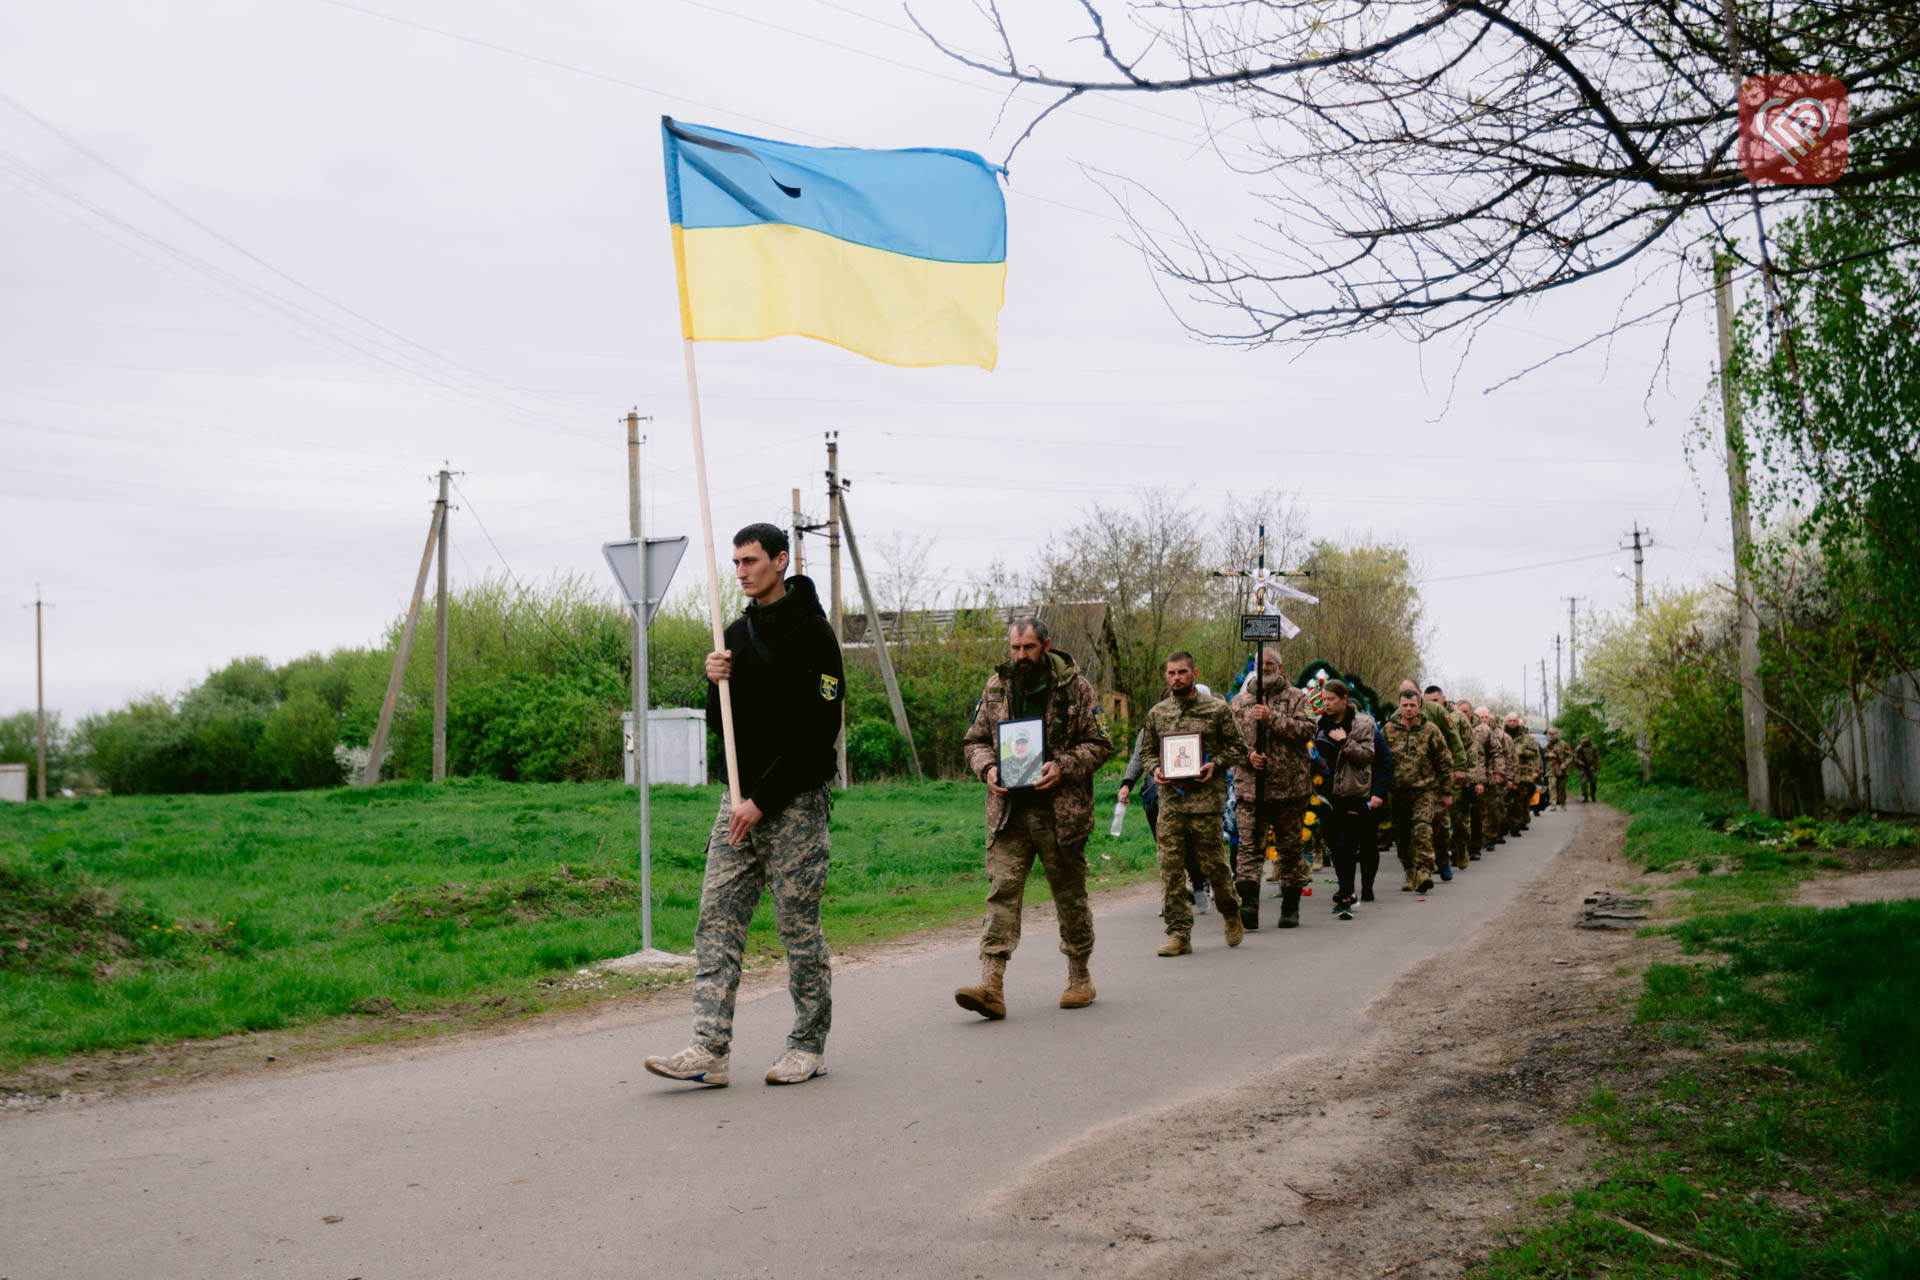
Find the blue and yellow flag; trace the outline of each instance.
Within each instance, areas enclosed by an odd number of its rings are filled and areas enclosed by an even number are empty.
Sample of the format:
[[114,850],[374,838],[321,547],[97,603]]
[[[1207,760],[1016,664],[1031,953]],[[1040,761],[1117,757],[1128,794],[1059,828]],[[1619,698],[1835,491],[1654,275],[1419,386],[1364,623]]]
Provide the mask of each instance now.
[[662,119],[663,147],[684,336],[693,340],[752,341],[783,335],[809,336],[896,366],[967,364],[992,369],[997,361],[997,317],[1005,297],[1006,218],[996,168],[972,152],[936,149],[880,150],[805,147]]

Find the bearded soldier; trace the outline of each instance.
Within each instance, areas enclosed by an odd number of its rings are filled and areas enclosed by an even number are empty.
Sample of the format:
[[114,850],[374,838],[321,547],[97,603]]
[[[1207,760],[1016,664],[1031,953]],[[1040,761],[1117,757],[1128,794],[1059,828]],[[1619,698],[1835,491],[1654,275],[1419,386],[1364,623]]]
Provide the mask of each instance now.
[[[1005,1018],[1004,972],[1020,937],[1024,890],[1035,860],[1040,862],[1055,901],[1061,948],[1068,961],[1068,982],[1059,1002],[1061,1008],[1084,1008],[1096,998],[1088,964],[1095,939],[1087,896],[1085,844],[1092,830],[1092,777],[1114,751],[1098,694],[1065,652],[1053,650],[1045,624],[1031,615],[1014,621],[1007,634],[1011,658],[990,676],[963,744],[969,767],[986,785],[988,916],[980,941],[981,984],[957,988],[953,997],[959,1006],[994,1020]],[[1014,790],[998,775],[998,728],[1005,720],[1044,719],[1046,751],[1031,787]]]
[[1427,718],[1420,692],[1413,688],[1402,688],[1396,713],[1383,728],[1393,757],[1393,777],[1389,798],[1394,837],[1405,874],[1402,890],[1426,892],[1432,888],[1435,859],[1433,832],[1435,809],[1450,805],[1451,755],[1439,727]]
[[[1156,851],[1163,889],[1163,916],[1168,936],[1157,954],[1168,957],[1191,954],[1192,909],[1186,893],[1186,853],[1194,854],[1221,910],[1227,946],[1239,946],[1245,935],[1231,874],[1224,857],[1223,814],[1226,770],[1247,760],[1245,741],[1226,702],[1196,690],[1192,655],[1180,650],[1168,656],[1164,669],[1169,695],[1147,712],[1141,761],[1160,789],[1160,817],[1156,833]],[[1162,742],[1170,734],[1199,734],[1201,757],[1198,776],[1168,777],[1163,771]]]
[[[1291,687],[1283,675],[1278,652],[1264,650],[1260,680],[1248,679],[1230,704],[1241,733],[1251,748],[1247,763],[1234,769],[1235,812],[1239,841],[1235,877],[1242,923],[1249,930],[1258,929],[1260,880],[1269,839],[1277,850],[1282,906],[1278,927],[1291,928],[1299,925],[1299,903],[1312,871],[1303,851],[1302,835],[1312,787],[1309,754],[1316,722],[1304,691]],[[1258,698],[1263,681],[1265,700]],[[1258,748],[1264,732],[1264,752]]]

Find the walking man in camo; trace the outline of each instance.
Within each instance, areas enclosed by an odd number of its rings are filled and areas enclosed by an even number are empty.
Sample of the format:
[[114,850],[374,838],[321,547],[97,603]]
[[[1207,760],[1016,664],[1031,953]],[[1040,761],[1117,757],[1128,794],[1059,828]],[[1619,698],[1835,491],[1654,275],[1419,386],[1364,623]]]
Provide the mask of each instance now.
[[1545,748],[1547,764],[1550,773],[1552,789],[1550,803],[1562,810],[1566,810],[1567,775],[1574,762],[1574,749],[1572,744],[1561,737],[1558,727],[1550,727],[1548,731],[1548,742]]
[[831,1016],[829,956],[819,913],[829,865],[830,783],[837,769],[835,742],[841,723],[844,692],[841,651],[809,578],[786,578],[788,537],[774,525],[754,523],[735,534],[733,554],[735,576],[750,604],[724,634],[725,647],[706,657],[708,728],[721,732],[718,681],[729,681],[741,803],[724,793],[709,838],[695,943],[694,1042],[674,1056],[645,1058],[645,1068],[654,1075],[711,1086],[727,1085],[735,1001],[750,922],[765,887],[771,889],[777,932],[786,950],[795,1015],[786,1050],[765,1075],[767,1084],[795,1085],[825,1074],[824,1047]]
[[[1087,868],[1085,845],[1093,829],[1092,778],[1115,751],[1099,696],[1068,654],[1052,648],[1046,627],[1037,617],[1017,619],[1008,630],[1010,658],[989,677],[963,744],[969,769],[986,785],[988,913],[980,944],[982,975],[979,985],[958,987],[953,996],[958,1006],[996,1021],[1006,1016],[1003,974],[1020,937],[1024,891],[1035,860],[1040,862],[1053,896],[1060,932],[1060,950],[1068,959],[1068,980],[1058,1005],[1071,1010],[1088,1006],[1096,996],[1088,965],[1095,938],[1086,888]],[[1033,785],[1023,788],[1004,787],[999,772],[998,741],[1002,722],[1043,719],[1045,750]]]
[[1437,809],[1450,806],[1453,757],[1438,726],[1429,719],[1418,688],[1402,688],[1396,713],[1383,728],[1393,759],[1393,775],[1389,799],[1395,841],[1405,874],[1402,891],[1428,892],[1432,887],[1435,868],[1434,815]]
[[1490,708],[1482,706],[1476,709],[1477,729],[1484,731],[1483,744],[1485,767],[1488,785],[1484,798],[1487,804],[1485,826],[1486,841],[1485,852],[1505,842],[1507,826],[1507,775],[1511,767],[1512,755],[1510,742]]
[[[1317,721],[1302,690],[1291,687],[1282,670],[1278,652],[1265,649],[1259,679],[1247,679],[1229,704],[1249,751],[1247,763],[1234,769],[1235,818],[1240,837],[1235,874],[1242,924],[1249,930],[1259,929],[1259,892],[1269,843],[1275,849],[1283,904],[1277,928],[1298,927],[1301,893],[1310,883],[1311,867],[1305,855],[1302,836],[1312,788],[1309,754]],[[1264,752],[1257,747],[1264,737]]]
[[[1227,770],[1248,760],[1244,739],[1226,702],[1196,690],[1192,655],[1178,650],[1168,656],[1164,669],[1169,695],[1147,712],[1141,762],[1160,789],[1160,816],[1156,834],[1156,853],[1162,881],[1163,911],[1167,937],[1157,954],[1168,957],[1191,954],[1193,915],[1186,888],[1186,854],[1192,851],[1212,889],[1223,920],[1226,945],[1236,947],[1245,939],[1237,895],[1226,859],[1222,826]],[[1162,742],[1167,734],[1200,734],[1201,759],[1198,777],[1168,778],[1162,770]]]
[[1523,835],[1530,823],[1532,797],[1537,784],[1539,770],[1537,745],[1518,714],[1510,712],[1505,719],[1505,731],[1511,753],[1508,774],[1509,813],[1509,834],[1515,837]]
[[1590,734],[1584,734],[1574,752],[1574,764],[1581,777],[1581,797],[1584,803],[1593,803],[1597,798],[1597,773],[1599,765],[1599,751]]

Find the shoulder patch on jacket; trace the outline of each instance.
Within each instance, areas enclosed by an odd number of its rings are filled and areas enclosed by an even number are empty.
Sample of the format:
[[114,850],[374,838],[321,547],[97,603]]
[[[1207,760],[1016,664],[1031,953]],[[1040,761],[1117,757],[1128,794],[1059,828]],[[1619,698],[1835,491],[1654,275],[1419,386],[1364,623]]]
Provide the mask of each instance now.
[[824,700],[833,701],[838,697],[841,685],[839,678],[829,674],[821,674],[820,679],[820,695]]
[[1097,730],[1103,738],[1111,741],[1112,734],[1108,718],[1104,707],[1096,705],[1093,711],[1093,718]]

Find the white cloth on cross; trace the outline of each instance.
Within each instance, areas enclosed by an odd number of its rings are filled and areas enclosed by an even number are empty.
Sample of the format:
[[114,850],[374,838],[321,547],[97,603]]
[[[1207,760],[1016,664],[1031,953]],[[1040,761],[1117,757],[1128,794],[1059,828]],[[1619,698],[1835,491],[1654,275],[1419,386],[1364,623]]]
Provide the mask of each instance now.
[[1317,598],[1286,583],[1282,577],[1273,571],[1262,568],[1251,573],[1253,587],[1250,604],[1255,612],[1279,617],[1284,638],[1291,639],[1299,634],[1301,628],[1284,614],[1277,603],[1280,598],[1298,599],[1310,603],[1319,603]]

